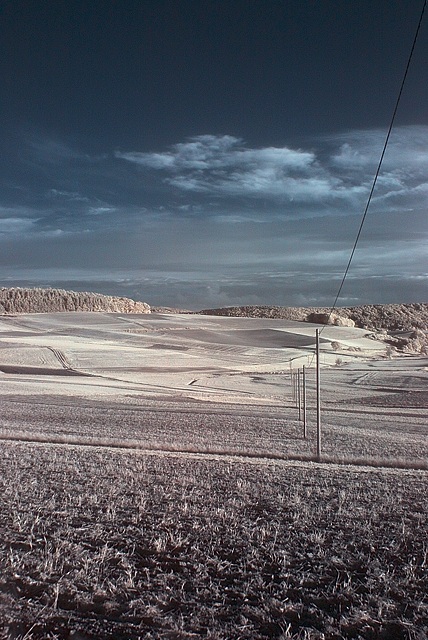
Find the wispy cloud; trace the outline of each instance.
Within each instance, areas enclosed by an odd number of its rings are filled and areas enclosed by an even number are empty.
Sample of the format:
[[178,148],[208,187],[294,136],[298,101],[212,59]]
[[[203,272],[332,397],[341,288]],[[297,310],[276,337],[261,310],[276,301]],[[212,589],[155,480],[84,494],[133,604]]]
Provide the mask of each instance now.
[[26,233],[34,229],[34,222],[31,220],[20,218],[2,218],[0,221],[0,235],[19,234]]
[[[407,126],[394,129],[388,143],[373,197],[373,206],[381,208],[401,207],[406,210],[423,205],[423,198],[425,198],[428,169],[428,126]],[[332,150],[329,161],[330,170],[341,178],[356,183],[371,185],[386,137],[386,132],[378,130],[356,131],[340,134],[323,139]]]
[[76,202],[89,202],[89,197],[84,196],[77,192],[71,192],[52,188],[47,192],[47,197],[53,200],[61,201],[62,200]]
[[203,135],[192,138],[187,142],[174,145],[168,152],[160,153],[116,152],[116,157],[136,164],[145,169],[160,170],[167,174],[165,182],[183,191],[205,193],[233,197],[253,197],[292,200],[312,200],[322,199],[334,192],[341,194],[341,182],[323,169],[317,161],[313,152],[291,149],[287,147],[276,148],[272,147],[253,149],[246,147],[241,139],[230,136]]
[[[360,210],[369,191],[385,138],[385,131],[372,130],[368,131],[353,131],[315,140],[310,151],[285,147],[250,148],[240,139],[230,136],[203,135],[175,145],[165,152],[116,152],[115,157],[138,165],[143,172],[158,172],[162,177],[163,183],[189,195],[193,193],[235,199],[244,198],[269,200],[273,202],[289,202],[338,206],[346,201]],[[393,198],[402,199],[411,194],[419,197],[428,171],[428,126],[397,128],[391,137],[376,190],[374,203]]]
[[[386,138],[386,131],[377,129],[372,130],[357,130],[323,137],[319,139],[331,149],[331,164],[350,169],[365,166],[371,171],[377,164]],[[388,171],[399,168],[407,170],[412,169],[418,171],[425,171],[428,165],[428,126],[423,125],[398,127],[393,130],[388,142],[386,153],[382,164],[383,170]]]
[[0,236],[4,238],[5,237],[23,235],[34,232],[36,228],[40,213],[29,207],[18,206],[10,207],[0,206]]
[[184,169],[203,170],[259,166],[262,162],[263,166],[268,166],[286,169],[302,169],[312,164],[315,159],[313,153],[285,148],[273,148],[251,149],[245,148],[242,140],[228,135],[217,136],[213,135],[202,135],[191,138],[188,142],[173,145],[170,151],[162,153],[123,153],[117,152],[115,156],[155,169],[172,169],[180,171]]
[[88,154],[84,153],[78,149],[57,139],[33,135],[27,139],[28,148],[32,151],[33,161],[39,161],[42,163],[54,164],[55,163],[68,163],[72,161],[83,162],[87,163],[95,159]]

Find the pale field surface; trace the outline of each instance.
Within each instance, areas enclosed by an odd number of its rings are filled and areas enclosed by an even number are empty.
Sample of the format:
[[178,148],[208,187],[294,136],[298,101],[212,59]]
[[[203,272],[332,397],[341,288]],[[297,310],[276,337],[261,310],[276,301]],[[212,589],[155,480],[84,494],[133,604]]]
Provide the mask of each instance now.
[[[225,640],[273,638],[309,640],[374,639],[425,640],[428,636],[428,492],[427,357],[394,356],[388,360],[384,343],[368,338],[362,329],[326,327],[321,335],[322,464],[287,459],[316,457],[314,344],[316,325],[289,321],[185,315],[128,315],[100,313],[55,313],[0,317],[0,640],[63,639],[207,638]],[[307,366],[307,439],[292,392],[290,370]]]
[[[2,411],[0,415],[0,429],[4,437],[22,434],[30,440],[35,437],[91,438],[135,442],[139,447],[262,453],[285,455],[310,455],[316,451],[316,437],[314,348],[316,325],[291,321],[170,314],[132,315],[97,313],[56,313],[0,317],[0,366]],[[325,327],[321,335],[322,423],[322,449],[325,456],[379,458],[428,461],[426,385],[428,374],[426,357],[395,356],[387,360],[385,343],[365,337],[366,330],[343,327]],[[303,426],[292,394],[290,371],[307,366],[307,438],[303,440]]]

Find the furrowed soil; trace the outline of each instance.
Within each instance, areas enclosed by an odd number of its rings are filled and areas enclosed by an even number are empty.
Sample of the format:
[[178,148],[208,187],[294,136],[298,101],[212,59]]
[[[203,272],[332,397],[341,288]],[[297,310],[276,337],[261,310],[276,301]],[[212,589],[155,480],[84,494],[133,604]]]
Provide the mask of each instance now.
[[3,442],[0,460],[2,491],[0,518],[1,560],[0,596],[2,638],[181,638],[202,637],[223,639],[296,638],[426,638],[428,633],[427,526],[428,515],[426,472],[408,470],[382,470],[267,461],[245,462],[239,459],[133,452],[102,448]]

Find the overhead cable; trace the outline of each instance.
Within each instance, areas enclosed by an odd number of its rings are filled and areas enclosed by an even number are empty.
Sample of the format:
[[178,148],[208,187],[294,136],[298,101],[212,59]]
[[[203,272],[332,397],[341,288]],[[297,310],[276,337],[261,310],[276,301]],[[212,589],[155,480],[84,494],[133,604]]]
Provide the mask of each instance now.
[[424,0],[424,2],[410,52],[393,112],[379,161],[361,221],[355,240],[346,268],[333,304],[329,313],[328,321],[336,308],[341,292],[348,274],[362,231],[375,188],[391,134],[406,80],[421,26],[427,3],[427,0]]

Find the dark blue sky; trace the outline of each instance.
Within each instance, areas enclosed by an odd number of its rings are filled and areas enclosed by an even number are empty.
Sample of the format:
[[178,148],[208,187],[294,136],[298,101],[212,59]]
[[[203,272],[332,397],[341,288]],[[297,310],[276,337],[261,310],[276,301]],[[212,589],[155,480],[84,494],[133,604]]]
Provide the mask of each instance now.
[[[422,9],[423,1],[310,0],[186,0],[38,2],[15,0],[3,2],[0,9],[1,128],[0,153],[0,284],[94,289],[143,299],[152,304],[179,305],[193,308],[231,304],[332,304],[367,198]],[[380,179],[340,303],[425,301],[427,289],[428,101],[428,19],[425,15]]]

